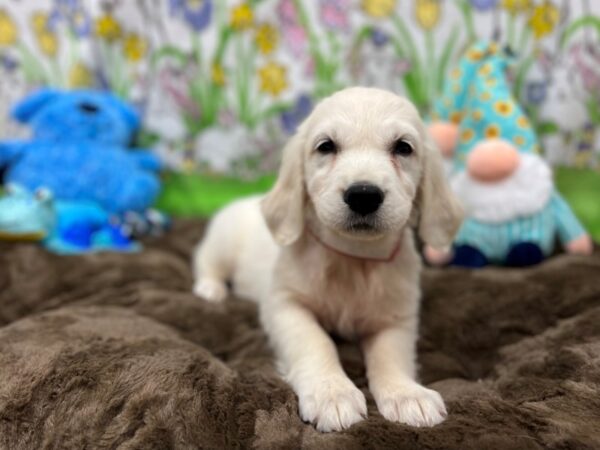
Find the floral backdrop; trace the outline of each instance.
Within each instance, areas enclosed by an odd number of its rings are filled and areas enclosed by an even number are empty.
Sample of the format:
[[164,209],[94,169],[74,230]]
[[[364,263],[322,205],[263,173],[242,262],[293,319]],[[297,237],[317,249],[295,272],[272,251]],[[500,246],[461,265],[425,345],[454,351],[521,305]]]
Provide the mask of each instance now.
[[152,145],[177,170],[231,173],[240,177],[251,177],[274,170],[280,146],[319,99],[342,87],[355,84],[381,86],[407,95],[425,115],[442,88],[446,73],[468,44],[478,39],[496,39],[512,48],[518,59],[511,72],[515,93],[525,106],[543,140],[546,157],[553,163],[600,168],[600,2],[589,0],[152,0],[0,0],[0,139],[27,133],[6,118],[10,105],[36,86],[51,85],[72,88],[91,86],[111,90],[135,104],[145,119],[141,140]]

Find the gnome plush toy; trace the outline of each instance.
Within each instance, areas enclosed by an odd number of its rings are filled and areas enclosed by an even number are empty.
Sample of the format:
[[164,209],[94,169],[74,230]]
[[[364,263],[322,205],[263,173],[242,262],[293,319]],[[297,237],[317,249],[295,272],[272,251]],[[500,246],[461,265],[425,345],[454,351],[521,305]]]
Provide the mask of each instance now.
[[551,171],[546,162],[539,156],[538,140],[528,119],[512,93],[505,75],[509,59],[495,43],[480,42],[467,51],[458,68],[452,73],[444,94],[436,106],[430,131],[451,167],[448,171],[454,191],[462,201],[466,214],[466,219],[456,238],[453,249],[447,251],[425,248],[425,257],[432,264],[452,263],[459,266],[480,267],[489,264],[500,264],[512,266],[526,266],[539,263],[554,250],[554,243],[557,236],[568,252],[587,254],[592,252],[592,241],[560,194],[554,189]]

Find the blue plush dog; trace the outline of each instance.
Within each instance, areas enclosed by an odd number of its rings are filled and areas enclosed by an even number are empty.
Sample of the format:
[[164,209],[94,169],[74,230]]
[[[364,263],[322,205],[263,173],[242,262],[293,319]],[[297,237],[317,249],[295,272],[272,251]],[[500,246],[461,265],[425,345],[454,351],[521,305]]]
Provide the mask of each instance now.
[[156,173],[161,167],[159,160],[149,152],[130,148],[131,141],[139,126],[139,118],[134,109],[110,93],[90,90],[68,91],[44,89],[30,95],[13,109],[12,114],[15,119],[32,127],[34,137],[29,141],[0,142],[0,170],[5,169],[5,182],[19,184],[32,191],[42,187],[50,189],[58,200],[94,201],[108,212],[119,214],[129,211],[143,211],[153,204],[160,190],[160,184]]

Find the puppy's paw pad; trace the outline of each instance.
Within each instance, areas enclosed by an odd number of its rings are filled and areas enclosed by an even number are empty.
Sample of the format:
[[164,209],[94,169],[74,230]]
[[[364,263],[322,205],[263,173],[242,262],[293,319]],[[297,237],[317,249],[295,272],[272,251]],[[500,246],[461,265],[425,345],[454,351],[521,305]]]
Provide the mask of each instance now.
[[447,415],[446,409],[442,398],[438,393],[434,391],[421,386],[417,386],[408,389],[400,388],[387,394],[384,398],[378,399],[377,403],[380,413],[388,420],[398,422],[417,427],[430,427],[438,424],[444,421]]
[[323,382],[319,380],[306,393],[299,395],[299,404],[300,414],[303,420],[315,424],[317,430],[324,432],[339,431],[346,428],[364,419],[367,414],[366,400],[362,392],[348,379],[337,379]]
[[219,281],[211,279],[205,278],[201,278],[194,284],[193,291],[195,295],[204,299],[210,302],[222,302],[227,296],[227,288],[225,284]]

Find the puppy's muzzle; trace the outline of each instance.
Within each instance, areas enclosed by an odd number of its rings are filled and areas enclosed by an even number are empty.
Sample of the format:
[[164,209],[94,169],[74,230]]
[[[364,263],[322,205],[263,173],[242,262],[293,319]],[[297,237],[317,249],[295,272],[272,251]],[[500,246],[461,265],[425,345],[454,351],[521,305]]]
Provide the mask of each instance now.
[[366,216],[377,211],[384,200],[385,194],[378,186],[365,182],[358,182],[353,184],[344,191],[343,198],[344,201],[352,211],[362,216]]

